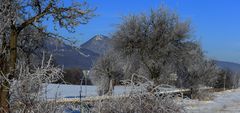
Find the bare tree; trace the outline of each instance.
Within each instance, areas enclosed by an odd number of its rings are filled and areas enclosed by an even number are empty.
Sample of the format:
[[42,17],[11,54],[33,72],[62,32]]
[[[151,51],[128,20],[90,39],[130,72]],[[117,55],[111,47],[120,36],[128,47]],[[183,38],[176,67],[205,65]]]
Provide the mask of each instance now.
[[[70,32],[74,32],[74,27],[78,26],[78,25],[87,23],[89,19],[93,16],[93,10],[89,8],[85,2],[84,3],[74,2],[69,6],[64,5],[64,1],[62,0],[5,0],[1,0],[0,3],[1,31],[1,37],[3,44],[2,49],[7,47],[5,42],[7,42],[9,46],[9,60],[7,60],[7,64],[9,64],[6,70],[1,70],[6,74],[11,72],[9,78],[17,78],[17,75],[13,73],[15,69],[16,65],[17,57],[17,44],[19,41],[19,37],[23,30],[31,26],[32,26],[41,31],[49,34],[43,24],[44,21],[52,22],[55,26],[53,27],[58,27],[64,28]],[[7,101],[9,98],[8,92],[9,88],[9,84],[7,82],[3,82],[1,85],[0,97],[1,101],[0,106],[2,108],[7,112],[9,112],[8,107],[9,106]]]
[[90,71],[90,76],[92,83],[98,86],[98,89],[99,95],[107,94],[111,94],[114,92],[112,92],[114,87],[117,83],[118,82],[122,79],[122,69],[119,62],[119,56],[116,56],[118,55],[112,52],[108,52],[110,53],[107,53],[97,60],[97,61],[94,66]]
[[[165,8],[160,8],[159,10],[153,11],[148,15],[144,14],[140,15],[133,15],[126,17],[122,24],[118,28],[118,29],[113,35],[113,44],[114,50],[122,55],[126,62],[124,67],[134,66],[136,67],[130,67],[134,70],[125,70],[124,74],[129,71],[131,74],[136,73],[145,76],[150,79],[154,81],[155,85],[164,84],[175,85],[178,87],[184,88],[197,89],[201,86],[213,86],[218,76],[218,69],[214,62],[205,58],[204,54],[198,42],[193,40],[191,33],[191,28],[189,22],[180,20],[176,13],[171,12]],[[128,59],[134,59],[133,62],[129,62]],[[130,63],[136,63],[139,65],[133,65]]]
[[181,57],[180,51],[183,51],[185,43],[191,41],[187,39],[189,39],[190,35],[190,26],[188,22],[180,21],[178,16],[176,14],[169,11],[165,8],[161,8],[155,11],[151,11],[150,15],[131,16],[127,17],[123,23],[119,27],[117,31],[113,36],[114,42],[114,49],[119,52],[126,56],[131,57],[137,58],[141,65],[139,70],[139,74],[144,75],[154,80],[156,84],[163,83],[170,83],[169,76],[167,76],[175,72],[174,67]]
[[52,18],[54,24],[64,28],[68,30],[70,32],[74,32],[74,27],[80,24],[82,24],[87,23],[89,18],[92,16],[92,11],[94,10],[90,10],[87,6],[86,8],[86,3],[83,3],[73,2],[71,6],[64,6],[63,1],[53,0],[48,0],[42,1],[38,0],[24,1],[7,0],[5,1],[3,0],[1,4],[5,2],[9,5],[5,7],[11,7],[11,12],[6,12],[9,13],[14,12],[14,14],[12,18],[8,18],[8,17],[4,15],[0,15],[4,18],[7,18],[7,20],[10,20],[10,24],[8,25],[10,28],[10,55],[11,67],[13,68],[15,67],[17,52],[16,53],[17,43],[17,38],[22,31],[23,30],[27,27],[31,25],[43,31],[44,31],[44,27],[42,25],[43,21],[48,20],[46,19]]
[[42,32],[32,26],[30,26],[26,28],[19,34],[18,46],[17,44],[18,54],[18,59],[25,60],[27,61],[28,65],[33,64],[34,60],[36,62],[35,60],[39,60],[39,62],[41,61],[42,53],[40,51],[44,49],[45,45],[44,46],[46,39],[47,41],[48,36]]

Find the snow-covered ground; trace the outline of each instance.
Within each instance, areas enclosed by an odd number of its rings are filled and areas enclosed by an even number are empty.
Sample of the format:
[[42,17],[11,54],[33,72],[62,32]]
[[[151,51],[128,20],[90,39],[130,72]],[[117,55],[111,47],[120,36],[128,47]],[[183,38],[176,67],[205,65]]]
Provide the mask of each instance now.
[[[57,84],[48,84],[47,87],[47,92],[46,90],[47,98],[49,98],[50,99],[58,97],[59,98],[67,98],[80,97],[80,91],[82,97],[88,97],[97,96],[97,87],[92,85],[75,85]],[[115,86],[114,88],[113,95],[120,95],[125,94],[130,92],[131,88],[132,87],[119,86]],[[173,87],[169,87],[165,86],[160,89],[164,92],[165,91],[178,91],[180,90]],[[142,90],[140,89],[134,89],[137,90]]]
[[[186,106],[186,110],[190,113],[240,113],[240,88],[236,89],[219,92],[216,92],[212,95],[214,95],[213,100],[209,101],[202,101],[187,99],[183,99],[183,101],[182,101],[185,105]],[[47,87],[47,97],[50,98],[55,98],[56,96],[60,98],[73,97],[79,97],[81,89],[82,89],[82,91],[81,95],[85,97],[93,96],[97,96],[97,88],[96,86],[84,85],[83,86],[77,85],[65,85],[53,84],[49,84]],[[114,94],[116,95],[123,94],[129,91],[130,89],[123,86],[116,86],[114,89]]]
[[240,113],[240,89],[233,89],[235,90],[230,90],[219,92],[214,93],[214,99],[210,101],[206,101],[190,100],[184,100],[184,102],[186,105],[187,111],[189,111],[189,113]]
[[[97,96],[97,88],[96,86],[88,85],[72,85],[54,84],[51,84],[47,85],[47,98],[53,98],[57,97],[59,98],[74,97],[78,97],[80,96],[80,92],[81,92],[81,96],[86,97],[93,96]],[[115,86],[114,89],[113,94],[118,94],[116,95],[123,94],[130,89],[123,86]]]

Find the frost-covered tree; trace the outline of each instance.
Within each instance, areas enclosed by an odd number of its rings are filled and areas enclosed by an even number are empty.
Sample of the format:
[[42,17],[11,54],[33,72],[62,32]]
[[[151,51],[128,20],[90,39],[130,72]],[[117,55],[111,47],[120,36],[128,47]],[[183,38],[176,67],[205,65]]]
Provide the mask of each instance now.
[[113,92],[114,87],[117,83],[118,82],[122,79],[122,70],[121,65],[120,58],[117,53],[111,52],[109,52],[107,53],[98,59],[93,67],[90,71],[90,75],[89,75],[93,83],[94,84],[98,86],[98,91],[99,95],[107,94],[111,95]]
[[141,67],[140,66],[139,74],[144,75],[154,80],[156,84],[161,83],[169,83],[170,79],[168,75],[175,72],[173,69],[175,65],[179,61],[181,56],[180,52],[183,51],[184,44],[189,41],[190,35],[190,31],[191,31],[189,23],[186,21],[180,21],[179,17],[173,12],[169,11],[165,8],[161,8],[152,12],[148,15],[145,14],[141,15],[136,15],[127,17],[124,21],[119,27],[117,31],[113,36],[114,42],[114,49],[119,52],[128,57],[132,57],[137,58],[140,63]]
[[189,43],[185,43],[184,47],[185,49],[181,52],[182,56],[181,60],[179,61],[175,67],[176,71],[178,77],[176,85],[177,87],[186,88],[191,88],[195,89],[200,86],[198,85],[212,86],[215,84],[216,80],[218,77],[218,72],[219,70],[215,63],[212,60],[208,59],[205,57],[203,52],[199,45],[198,46],[197,42],[193,43],[191,42],[187,42]]
[[212,62],[206,59],[202,51],[200,46],[197,42],[193,40],[192,35],[190,23],[187,21],[181,21],[176,13],[172,12],[165,8],[160,8],[160,9],[153,11],[149,14],[135,15],[131,15],[125,18],[122,24],[118,27],[117,31],[113,35],[113,42],[114,51],[116,51],[122,55],[126,62],[131,63],[126,60],[129,59],[135,59],[131,62],[139,65],[127,65],[136,67],[135,68],[131,67],[133,70],[126,71],[135,71],[129,73],[136,73],[145,76],[154,81],[156,85],[162,84],[166,84],[175,85],[179,87],[191,88],[195,86],[202,85],[208,85],[208,83],[213,83],[217,76],[217,70],[216,65]]
[[[31,26],[41,32],[48,34],[52,34],[47,31],[45,25],[44,27],[44,22],[48,22],[48,26],[49,25],[55,25],[51,27],[58,28],[56,27],[64,28],[70,32],[74,32],[74,28],[79,25],[87,23],[89,19],[93,16],[93,9],[89,8],[85,1],[82,3],[73,1],[71,5],[65,5],[63,0],[0,0],[0,27],[1,25],[0,32],[0,36],[2,44],[1,50],[6,50],[10,52],[3,55],[10,55],[3,61],[7,64],[5,70],[1,70],[4,74],[11,73],[9,77],[10,79],[18,77],[14,72],[16,65],[18,53],[17,49],[17,45],[19,42],[21,33],[27,28]],[[8,108],[9,108],[8,102],[9,98],[9,86],[8,82],[4,81],[1,85],[0,96],[0,107],[4,109],[0,112],[6,111],[4,112],[9,112]],[[50,22],[54,24],[49,24]]]

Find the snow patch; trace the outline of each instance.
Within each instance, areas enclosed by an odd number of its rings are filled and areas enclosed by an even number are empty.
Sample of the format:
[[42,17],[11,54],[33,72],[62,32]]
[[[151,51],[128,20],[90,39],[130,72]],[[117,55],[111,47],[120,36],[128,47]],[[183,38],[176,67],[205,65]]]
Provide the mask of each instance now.
[[188,111],[190,111],[190,113],[240,113],[240,89],[232,89],[234,90],[230,90],[219,92],[214,93],[215,98],[211,101],[207,101],[189,100],[191,99],[187,100],[185,98],[184,102],[186,105],[187,112]]

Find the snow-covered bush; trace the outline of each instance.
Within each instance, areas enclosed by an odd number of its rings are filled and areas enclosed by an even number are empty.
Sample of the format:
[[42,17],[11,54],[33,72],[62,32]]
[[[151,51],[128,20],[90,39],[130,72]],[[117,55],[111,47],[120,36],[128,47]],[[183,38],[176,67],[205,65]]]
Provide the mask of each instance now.
[[57,67],[54,67],[51,63],[51,56],[50,58],[46,63],[43,59],[42,64],[40,67],[31,67],[31,68],[24,62],[19,62],[16,69],[15,74],[18,74],[17,78],[13,79],[9,81],[10,85],[10,107],[12,112],[17,112],[15,113],[24,112],[32,112],[37,113],[44,112],[44,110],[49,111],[47,112],[57,109],[53,107],[53,103],[49,103],[45,97],[44,96],[46,92],[44,92],[44,89],[46,84],[54,82],[62,78],[62,69]]
[[46,89],[47,84],[57,81],[63,77],[62,70],[61,68],[53,66],[52,63],[52,58],[51,56],[48,60],[44,59],[43,58],[41,66],[37,67],[30,67],[27,63],[23,61],[19,61],[17,65],[16,70],[13,72],[17,75],[17,78],[12,79],[8,79],[8,75],[4,75],[2,74],[0,79],[4,79],[4,81],[7,81],[10,85],[10,98],[9,105],[11,113],[65,113],[67,108],[68,109],[73,109],[78,106],[76,106],[72,104],[61,104],[57,103],[57,97],[51,101],[47,99],[47,87]]
[[112,98],[108,100],[103,100],[96,103],[94,108],[92,110],[93,113],[183,113],[185,112],[183,108],[175,103],[170,97],[158,96],[151,94],[147,95],[130,95],[129,97],[123,98]]
[[[150,81],[144,77],[138,76],[133,75],[132,79],[128,81],[124,81],[125,85],[130,85],[131,89],[131,90],[130,94],[129,94],[124,97],[117,98],[113,97],[109,99],[101,100],[95,103],[93,108],[91,110],[92,113],[185,113],[184,106],[180,104],[176,103],[173,95],[165,95],[160,92],[165,91],[159,86],[153,86],[154,81]],[[137,81],[133,79],[138,79],[138,81]]]

